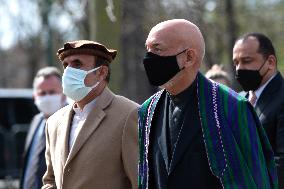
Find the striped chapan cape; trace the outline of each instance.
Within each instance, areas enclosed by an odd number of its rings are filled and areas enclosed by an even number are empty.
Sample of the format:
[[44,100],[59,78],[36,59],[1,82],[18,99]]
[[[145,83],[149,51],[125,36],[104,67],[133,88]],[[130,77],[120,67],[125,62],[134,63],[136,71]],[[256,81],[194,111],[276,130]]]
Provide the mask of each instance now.
[[[207,79],[206,79],[200,72],[197,76],[197,90],[199,114],[200,118],[205,146],[209,165],[212,172],[220,181],[224,189],[278,189],[278,181],[273,152],[265,132],[258,119],[251,105],[242,97],[235,92],[224,85],[220,85]],[[139,189],[148,189],[149,174],[148,159],[148,151],[150,140],[151,123],[155,110],[156,105],[164,90],[161,90],[144,102],[139,109],[139,156],[138,183]]]

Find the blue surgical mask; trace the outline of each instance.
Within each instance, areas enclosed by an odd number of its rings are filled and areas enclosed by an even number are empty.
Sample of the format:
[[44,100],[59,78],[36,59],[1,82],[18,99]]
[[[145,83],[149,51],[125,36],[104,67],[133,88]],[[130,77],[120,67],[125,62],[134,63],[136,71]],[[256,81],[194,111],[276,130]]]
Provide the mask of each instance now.
[[98,82],[91,87],[86,86],[84,83],[84,81],[87,75],[88,74],[95,71],[99,69],[100,67],[95,68],[88,71],[86,71],[79,69],[74,68],[67,66],[64,71],[62,78],[63,93],[67,96],[73,100],[77,102],[81,100],[88,95],[89,92],[93,89],[97,87],[100,82]]

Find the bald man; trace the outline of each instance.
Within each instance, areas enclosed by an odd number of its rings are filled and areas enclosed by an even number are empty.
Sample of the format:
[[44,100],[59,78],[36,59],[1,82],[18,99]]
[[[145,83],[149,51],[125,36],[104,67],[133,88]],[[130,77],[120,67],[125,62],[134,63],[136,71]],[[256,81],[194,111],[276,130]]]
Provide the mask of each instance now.
[[278,182],[272,150],[264,131],[251,105],[243,98],[227,87],[206,79],[199,71],[204,56],[205,46],[203,37],[198,27],[189,21],[181,19],[175,19],[162,22],[152,28],[146,41],[147,52],[144,58],[143,62],[150,84],[163,88],[143,103],[139,109],[139,171],[138,181],[139,189],[181,189],[185,188],[212,189],[228,188],[259,189],[278,188]]

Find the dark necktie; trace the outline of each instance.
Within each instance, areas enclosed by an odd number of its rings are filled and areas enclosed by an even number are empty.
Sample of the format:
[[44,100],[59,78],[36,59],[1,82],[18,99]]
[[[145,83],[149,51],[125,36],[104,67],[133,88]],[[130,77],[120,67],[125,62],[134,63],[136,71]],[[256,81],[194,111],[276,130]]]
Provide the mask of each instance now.
[[24,188],[25,189],[31,189],[38,188],[41,186],[38,186],[37,179],[38,179],[36,174],[38,170],[40,154],[45,146],[45,135],[44,131],[45,125],[45,121],[41,121],[41,122],[34,136],[32,143],[32,145],[29,152],[29,157],[25,173]]
[[181,115],[182,111],[181,110],[178,106],[174,106],[173,102],[171,100],[170,105],[170,112],[173,114],[170,116],[169,129],[169,133],[170,131],[169,137],[170,135],[171,151],[171,156],[173,155],[178,138],[181,131],[181,125],[182,127],[181,119]]

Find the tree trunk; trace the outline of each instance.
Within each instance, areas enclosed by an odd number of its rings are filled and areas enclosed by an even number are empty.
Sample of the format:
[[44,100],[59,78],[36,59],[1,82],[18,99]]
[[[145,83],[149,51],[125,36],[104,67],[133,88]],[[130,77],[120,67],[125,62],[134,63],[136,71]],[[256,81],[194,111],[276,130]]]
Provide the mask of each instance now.
[[122,24],[121,33],[122,55],[123,74],[122,83],[122,90],[124,95],[140,103],[153,94],[154,88],[150,86],[145,73],[142,61],[146,51],[145,48],[146,33],[144,29],[144,16],[148,14],[145,13],[145,0],[131,0],[133,1],[122,0]]
[[[228,35],[228,50],[227,54],[229,55],[228,62],[230,63],[230,67],[231,75],[235,75],[235,67],[233,66],[232,59],[232,52],[238,31],[238,27],[236,22],[235,15],[234,0],[226,0],[225,12],[226,14],[227,31]],[[234,80],[233,79],[232,86],[233,88],[237,88],[238,85],[236,81]]]
[[[96,41],[105,45],[109,48],[118,50],[118,53],[114,61],[110,64],[111,70],[111,77],[109,85],[112,90],[117,93],[121,93],[120,84],[121,86],[121,76],[122,70],[120,60],[121,55],[120,44],[120,30],[121,4],[120,0],[106,1],[108,0],[90,0],[89,3],[89,16],[90,14],[89,22],[90,30],[89,28],[90,35],[90,39]],[[114,2],[112,7],[111,12],[115,18],[115,20],[111,20],[107,13],[106,8],[111,5],[107,2]]]

